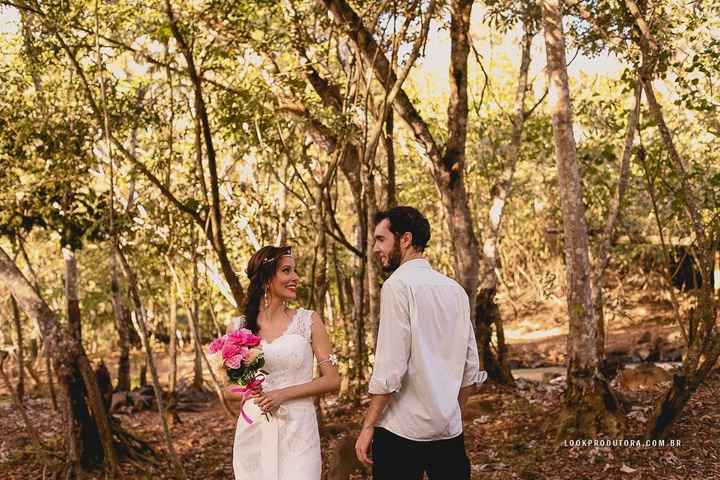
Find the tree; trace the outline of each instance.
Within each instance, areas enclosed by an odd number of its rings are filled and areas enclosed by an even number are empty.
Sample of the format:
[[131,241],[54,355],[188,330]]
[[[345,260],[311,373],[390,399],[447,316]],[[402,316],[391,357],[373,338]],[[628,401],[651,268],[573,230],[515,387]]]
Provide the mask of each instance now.
[[79,340],[71,336],[60,324],[56,316],[20,272],[5,251],[0,248],[0,280],[8,289],[26,314],[37,323],[47,343],[49,353],[53,360],[55,371],[64,393],[64,404],[63,409],[68,420],[66,435],[67,458],[71,472],[79,473],[79,469],[91,469],[105,465],[108,470],[114,474],[119,467],[112,435],[112,430],[91,365]]
[[561,429],[568,435],[583,438],[593,438],[601,432],[615,429],[613,419],[608,413],[608,406],[613,406],[607,380],[603,378],[599,370],[600,359],[596,348],[598,332],[591,292],[591,268],[588,250],[588,235],[572,123],[572,112],[565,53],[565,41],[562,22],[562,0],[544,0],[542,4],[543,24],[548,64],[548,76],[558,180],[561,197],[567,280],[567,300],[569,320],[569,330],[567,348],[567,387],[565,399],[568,414]]

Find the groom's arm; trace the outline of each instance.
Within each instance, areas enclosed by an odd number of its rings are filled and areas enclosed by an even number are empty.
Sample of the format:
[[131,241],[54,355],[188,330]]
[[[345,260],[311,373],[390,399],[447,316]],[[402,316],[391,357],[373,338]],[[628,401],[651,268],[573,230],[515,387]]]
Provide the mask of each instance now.
[[463,387],[459,390],[458,398],[458,402],[462,413],[464,409],[465,405],[470,397],[477,391],[477,384],[472,384],[467,386]]
[[371,400],[363,424],[362,429],[373,429],[391,398],[392,394],[380,394],[376,395],[371,395]]
[[472,395],[478,391],[480,383],[484,381],[479,368],[479,356],[475,334],[470,317],[469,301],[465,300],[462,314],[465,318],[469,328],[466,352],[466,357],[461,385],[458,395],[458,401],[461,411],[463,410],[467,401]]
[[381,293],[379,324],[373,370],[369,383],[368,390],[371,395],[385,395],[399,391],[408,369],[411,349],[411,332],[409,308],[409,295],[407,287],[398,281],[390,279],[382,286]]
[[372,465],[373,463],[368,454],[374,433],[374,428],[382,413],[391,399],[392,394],[376,394],[371,396],[371,401],[366,414],[364,422],[356,443],[356,453],[357,457],[363,464]]
[[409,298],[406,287],[400,283],[390,280],[385,282],[381,290],[381,302],[379,326],[374,366],[368,389],[371,396],[371,401],[360,434],[356,443],[356,453],[359,460],[366,465],[371,465],[372,461],[368,455],[372,441],[375,426],[380,419],[393,394],[401,388],[402,381],[407,372],[411,346],[411,336],[409,310]]

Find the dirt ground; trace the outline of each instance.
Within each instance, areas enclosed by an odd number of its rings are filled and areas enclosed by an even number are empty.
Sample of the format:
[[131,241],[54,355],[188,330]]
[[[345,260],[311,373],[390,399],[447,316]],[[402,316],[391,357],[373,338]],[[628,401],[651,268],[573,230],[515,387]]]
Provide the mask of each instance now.
[[[471,462],[473,479],[598,479],[617,478],[640,479],[720,479],[720,447],[716,441],[720,434],[720,371],[715,371],[707,383],[701,387],[668,435],[666,446],[632,444],[627,446],[568,445],[554,438],[557,416],[561,401],[560,389],[541,384],[526,386],[523,390],[491,385],[485,386],[482,392],[471,399],[465,425],[466,445]],[[231,457],[234,422],[225,416],[219,405],[212,403],[204,411],[181,414],[182,423],[174,425],[172,432],[176,448],[191,479],[226,479],[232,476]],[[43,468],[34,458],[24,425],[15,409],[4,400],[0,407],[0,478],[10,480],[43,479]],[[62,432],[62,421],[46,399],[28,399],[27,406],[33,421],[48,444],[58,446]],[[139,436],[150,441],[157,450],[164,451],[161,426],[156,413],[148,411],[122,417],[123,426]],[[646,403],[624,417],[623,435],[626,440],[639,442],[652,404]],[[327,409],[327,422],[361,422],[362,409],[342,404]],[[170,478],[167,469],[147,466],[140,467],[124,464],[125,478],[144,479]],[[324,451],[329,453],[333,435],[325,431],[323,438]],[[357,471],[352,478],[369,478],[363,472]]]
[[[669,432],[665,445],[645,445],[640,439],[648,424],[654,401],[668,383],[655,390],[644,391],[631,410],[620,415],[620,432],[614,445],[568,444],[556,438],[559,415],[562,408],[562,382],[518,380],[515,389],[487,383],[470,401],[464,420],[466,443],[472,466],[472,479],[720,479],[720,392],[720,370],[715,370],[697,392]],[[231,463],[234,421],[226,416],[216,402],[210,402],[201,411],[180,413],[182,423],[175,424],[172,430],[175,446],[191,479],[232,479]],[[518,315],[503,306],[512,359],[518,367],[539,367],[563,364],[566,328],[562,303],[551,298],[544,302],[526,302]],[[673,310],[668,302],[657,292],[638,291],[626,295],[622,305],[608,316],[608,349],[642,355],[643,348],[659,337],[664,338],[663,348],[669,351],[679,343],[679,329],[673,321]],[[43,478],[43,468],[33,454],[24,424],[5,391],[0,390],[0,480],[30,480]],[[365,401],[359,405],[329,399],[324,404],[323,452],[326,472],[338,463],[338,456],[331,453],[338,443],[337,432],[361,422]],[[25,404],[31,419],[48,445],[60,449],[63,425],[61,416],[53,410],[48,399],[31,393]],[[160,452],[164,451],[161,424],[157,413],[146,411],[118,417],[126,429],[148,441]],[[123,464],[125,479],[170,479],[166,462],[163,467]],[[190,354],[184,354],[181,364],[181,377],[190,374]],[[366,472],[356,470],[351,479],[369,478]],[[166,379],[166,360],[161,360],[161,376]],[[626,445],[616,444],[624,438]]]

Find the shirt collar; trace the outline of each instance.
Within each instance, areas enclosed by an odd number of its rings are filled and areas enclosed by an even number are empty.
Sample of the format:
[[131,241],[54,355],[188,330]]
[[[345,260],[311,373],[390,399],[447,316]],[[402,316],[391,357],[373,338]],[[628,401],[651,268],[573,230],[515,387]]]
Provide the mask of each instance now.
[[428,260],[423,258],[410,260],[400,265],[396,271],[407,269],[428,268],[432,268]]

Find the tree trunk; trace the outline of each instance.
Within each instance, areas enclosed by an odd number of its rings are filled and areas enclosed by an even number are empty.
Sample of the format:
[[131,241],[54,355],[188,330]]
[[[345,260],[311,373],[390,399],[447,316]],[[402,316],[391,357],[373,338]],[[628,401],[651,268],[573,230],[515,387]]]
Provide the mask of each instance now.
[[286,154],[283,162],[283,166],[281,172],[283,180],[283,184],[280,193],[280,198],[278,204],[279,221],[276,245],[279,246],[283,246],[287,245],[288,235],[287,223],[288,215],[288,204],[287,200],[288,194],[288,187],[289,177],[288,172],[290,164],[290,157]]
[[164,398],[154,360],[152,349],[149,343],[149,337],[145,317],[145,312],[137,285],[136,277],[122,251],[118,248],[117,253],[125,272],[128,283],[128,287],[134,304],[133,319],[136,324],[136,328],[140,331],[145,355],[146,364],[150,368],[155,397],[162,426],[165,442],[176,474],[183,479],[187,479],[184,469],[175,450],[169,429],[167,419]]
[[640,111],[642,91],[642,82],[638,79],[635,84],[634,95],[635,104],[629,115],[622,157],[619,170],[619,177],[616,193],[609,208],[600,248],[593,278],[593,302],[597,323],[597,355],[601,362],[605,360],[605,332],[603,291],[605,278],[604,274],[609,262],[609,250],[615,236],[615,229],[622,206],[630,174],[630,162],[635,133],[638,125]]
[[[691,335],[681,373],[675,375],[673,385],[657,404],[645,438],[662,438],[680,414],[692,395],[714,367],[720,354],[720,336],[717,332],[718,304],[709,282],[710,277],[713,273],[714,252],[717,245],[707,233],[701,209],[701,195],[690,182],[690,170],[675,145],[671,131],[666,122],[660,105],[656,98],[652,83],[653,70],[649,68],[641,68],[640,74],[649,109],[658,129],[671,161],[669,165],[680,180],[680,192],[677,197],[685,209],[694,233],[697,252],[696,258],[699,263],[703,284],[696,294],[697,304],[695,320],[700,321],[695,328],[691,327]],[[655,65],[658,56],[661,52],[638,5],[632,0],[625,1],[641,34],[637,39],[643,55],[643,65]],[[659,217],[656,212],[656,221],[660,223]],[[697,330],[698,335],[692,334],[692,330]]]
[[81,343],[61,326],[56,316],[29,283],[4,251],[0,247],[0,281],[7,286],[23,311],[33,320],[37,322],[53,362],[60,383],[64,391],[64,409],[67,421],[66,442],[69,463],[76,468],[89,469],[98,467],[105,464],[113,474],[119,469],[108,416],[105,410],[94,374]]
[[170,364],[169,381],[169,388],[170,392],[175,392],[177,385],[177,289],[176,282],[171,279],[170,284],[168,300],[169,306],[169,360]]
[[78,277],[77,261],[75,251],[68,247],[64,247],[62,251],[64,259],[66,275],[65,278],[65,285],[66,307],[69,329],[72,335],[81,343],[82,341],[81,315],[79,304],[78,287],[77,289]]
[[[528,74],[531,58],[531,47],[535,33],[530,22],[526,19],[523,23],[523,36],[521,60],[515,97],[515,102],[511,138],[506,150],[507,178],[497,184],[493,189],[493,198],[488,220],[489,233],[483,247],[486,271],[480,283],[477,307],[477,334],[479,351],[483,368],[488,371],[488,376],[503,384],[513,384],[513,378],[507,360],[507,346],[505,342],[503,323],[495,298],[499,282],[497,270],[499,266],[497,252],[500,234],[500,229],[505,207],[511,192],[514,176],[519,159],[526,113],[525,102],[528,89]],[[497,340],[497,347],[495,355],[491,348],[492,329],[495,325]]]
[[239,309],[243,303],[244,292],[239,279],[232,266],[228,256],[222,228],[222,220],[219,189],[220,183],[218,176],[216,158],[209,118],[202,89],[202,80],[197,71],[191,49],[180,30],[170,1],[166,0],[165,5],[172,32],[188,65],[188,72],[193,85],[196,114],[201,121],[203,137],[205,143],[210,181],[210,218],[211,234],[209,238],[213,247],[217,254],[224,275],[236,303],[236,308]]
[[[337,290],[338,290],[338,313],[337,317],[340,322],[340,327],[342,334],[341,341],[338,346],[340,357],[346,361],[340,362],[339,366],[341,377],[341,382],[339,396],[344,398],[348,395],[350,378],[348,367],[348,361],[351,357],[350,346],[350,329],[348,325],[348,320],[351,310],[349,304],[351,300],[349,299],[350,295],[346,295],[346,277],[342,272],[339,263],[336,246],[333,242],[332,249],[332,257]],[[337,325],[333,324],[334,328]]]
[[116,253],[113,250],[111,261],[111,289],[112,301],[115,317],[116,328],[118,335],[118,346],[119,350],[118,369],[118,376],[115,391],[129,391],[131,387],[130,368],[130,333],[129,326],[130,324],[129,311],[126,305],[120,283],[120,279],[118,274]]
[[[211,385],[218,397],[228,418],[235,420],[239,415],[235,412],[231,411],[220,384],[207,357],[207,356],[202,348],[198,350],[210,376],[211,381]],[[180,289],[180,280],[174,267],[167,256],[166,261],[171,274],[174,285],[174,293],[176,300],[179,299],[189,312],[190,310],[185,297]],[[179,346],[182,350],[182,341]]]
[[[46,347],[44,350],[45,366],[46,372],[46,376],[48,383],[51,399],[54,411],[58,411],[59,409],[55,387],[54,377],[54,373],[52,367],[49,349]],[[47,343],[44,344],[47,345]]]
[[356,259],[353,275],[353,323],[355,327],[355,356],[354,365],[356,369],[355,374],[355,393],[360,393],[365,387],[365,368],[367,360],[366,343],[365,309],[367,256],[365,255],[366,245],[366,236],[367,228],[363,220],[367,217],[363,208],[360,225],[356,225],[356,244],[363,253],[362,257]]
[[563,220],[567,281],[567,301],[569,318],[567,384],[565,399],[567,412],[560,433],[564,437],[594,438],[601,432],[614,429],[612,418],[608,413],[606,403],[610,388],[599,372],[599,361],[596,348],[598,335],[591,294],[591,273],[588,249],[588,236],[572,124],[572,116],[561,9],[562,0],[542,0],[543,23],[547,56],[553,131]]
[[373,220],[378,209],[376,197],[374,174],[370,168],[363,168],[363,171],[367,171],[367,175],[363,175],[365,184],[366,203],[367,209],[365,224],[367,226],[365,251],[366,253],[368,296],[368,312],[366,317],[370,323],[369,328],[370,337],[369,344],[373,353],[375,350],[377,337],[379,326],[381,281],[379,265],[373,257],[372,250],[374,239],[374,224]]
[[319,314],[323,319],[324,313],[325,293],[327,289],[327,241],[325,215],[325,207],[326,203],[325,199],[327,186],[321,181],[316,181],[315,186],[315,203],[313,211],[312,220],[317,234],[314,245],[314,250],[312,270],[312,275],[313,283],[311,286],[311,305]]
[[[675,374],[673,378],[673,385],[658,401],[650,421],[645,435],[645,439],[657,439],[664,438],[673,424],[697,389],[703,382],[714,367],[720,355],[720,337],[716,335],[709,343],[705,353],[704,360],[697,370],[685,360],[681,373]],[[719,320],[714,317],[713,322]]]
[[[469,26],[473,0],[454,0],[450,2],[451,16],[450,34],[451,42],[449,82],[450,86],[450,96],[447,109],[448,139],[442,159],[433,161],[435,179],[441,193],[441,202],[445,211],[453,246],[454,268],[457,279],[467,292],[470,302],[470,311],[475,312],[476,293],[479,281],[479,263],[481,259],[479,245],[468,201],[464,178],[468,111],[467,80],[467,67],[469,51]],[[475,327],[476,319],[472,319]]]
[[202,349],[199,333],[200,306],[199,305],[199,289],[198,285],[199,279],[199,274],[197,264],[198,260],[197,255],[197,248],[195,235],[193,232],[192,247],[193,251],[192,256],[192,263],[193,267],[192,272],[191,302],[189,314],[189,324],[193,347],[194,355],[194,370],[192,387],[197,390],[201,390],[203,386]]
[[21,318],[21,313],[16,300],[12,295],[10,300],[12,308],[14,328],[16,332],[17,344],[17,359],[18,377],[16,386],[16,390],[18,398],[21,403],[24,402],[25,390],[25,373],[24,350],[24,343]]
[[388,114],[386,121],[386,127],[384,140],[387,163],[387,176],[386,199],[385,205],[387,209],[397,206],[396,165],[394,143],[394,112],[391,110]]
[[[476,293],[478,284],[480,253],[478,237],[475,231],[464,181],[468,109],[467,84],[467,61],[469,53],[469,25],[473,0],[454,0],[450,3],[451,17],[451,57],[449,77],[450,83],[450,95],[447,112],[448,124],[448,140],[442,153],[428,126],[403,90],[399,90],[393,102],[394,109],[407,125],[432,165],[433,177],[441,195],[441,202],[452,241],[455,277],[468,293],[472,313],[475,312]],[[336,23],[348,33],[350,39],[361,53],[365,61],[374,69],[377,78],[388,79],[387,85],[395,85],[398,78],[371,32],[365,27],[361,18],[345,0],[318,0],[332,15]]]

